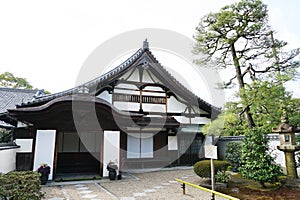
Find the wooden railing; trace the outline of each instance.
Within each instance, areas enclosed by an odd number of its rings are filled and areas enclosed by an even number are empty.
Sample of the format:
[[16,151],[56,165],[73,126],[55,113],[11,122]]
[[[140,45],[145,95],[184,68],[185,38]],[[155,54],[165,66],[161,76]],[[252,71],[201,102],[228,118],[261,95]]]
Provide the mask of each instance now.
[[238,200],[240,199],[224,194],[219,192],[203,187],[187,182],[179,179],[174,179],[177,181],[181,183],[182,183],[183,194],[185,194],[185,185],[188,185],[198,189],[200,189],[204,191],[210,192],[212,194],[212,198],[214,199],[214,195],[217,195],[230,200]]

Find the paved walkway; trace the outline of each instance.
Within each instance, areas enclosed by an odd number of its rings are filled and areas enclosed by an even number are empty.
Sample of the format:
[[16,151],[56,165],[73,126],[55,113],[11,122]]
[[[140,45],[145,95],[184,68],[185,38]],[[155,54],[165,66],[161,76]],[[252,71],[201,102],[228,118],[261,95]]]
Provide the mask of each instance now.
[[[186,195],[182,194],[181,185],[173,179],[177,178],[191,182],[196,184],[200,181],[199,177],[195,175],[192,169],[174,169],[174,170],[154,172],[148,172],[126,175],[123,180],[109,181],[107,178],[99,181],[65,182],[66,183],[51,183],[41,189],[45,192],[45,199],[52,200],[80,200],[84,199],[99,200],[144,200],[165,199],[171,200],[178,199],[182,200],[197,199],[207,200],[211,198],[210,193],[187,186],[186,189]],[[221,197],[216,197],[216,200],[221,200]]]

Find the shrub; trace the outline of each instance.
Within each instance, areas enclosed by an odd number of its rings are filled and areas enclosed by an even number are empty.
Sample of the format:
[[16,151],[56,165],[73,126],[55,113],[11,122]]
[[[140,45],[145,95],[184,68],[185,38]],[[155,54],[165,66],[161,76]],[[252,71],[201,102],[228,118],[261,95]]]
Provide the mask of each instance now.
[[218,171],[216,175],[215,174],[215,178],[216,182],[227,183],[228,183],[229,179],[230,181],[231,176],[232,175],[225,171]]
[[280,174],[281,176],[281,171],[280,166],[275,163],[274,158],[270,155],[268,144],[268,140],[266,136],[268,132],[266,132],[262,127],[256,127],[249,130],[245,133],[244,144],[243,142],[241,161],[241,166],[239,170],[244,178],[250,179],[256,181],[260,183],[262,187],[265,187],[265,183],[269,181],[271,183],[275,181]]
[[[201,177],[205,177],[210,178],[211,176],[211,165],[210,160],[203,160],[196,163],[195,163],[194,167],[194,171],[197,175]],[[225,171],[228,167],[231,164],[227,161],[214,160],[215,174],[218,171]]]
[[241,159],[241,155],[242,143],[240,142],[230,142],[226,145],[225,158],[225,159],[229,161],[233,166],[233,167],[237,168],[240,167]]
[[40,191],[41,189],[40,174],[36,172],[30,171],[19,171],[17,172],[10,172],[6,174],[0,174],[0,199],[4,199],[4,200],[8,199],[29,200],[27,199],[35,200],[39,200],[43,198],[44,194]]

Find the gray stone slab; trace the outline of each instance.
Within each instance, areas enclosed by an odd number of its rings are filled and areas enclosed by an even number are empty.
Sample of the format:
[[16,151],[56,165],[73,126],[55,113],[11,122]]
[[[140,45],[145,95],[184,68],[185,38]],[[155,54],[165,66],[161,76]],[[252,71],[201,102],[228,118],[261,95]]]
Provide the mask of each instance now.
[[97,197],[98,195],[91,194],[88,194],[83,196],[81,197],[83,198],[91,199]]
[[144,192],[149,193],[156,192],[158,190],[154,189],[145,189]]
[[121,197],[120,200],[135,200],[135,197]]
[[76,184],[75,187],[86,187],[86,185],[82,184]]
[[154,189],[163,189],[165,187],[161,186],[155,186]]
[[176,181],[169,181],[169,183],[174,184],[180,183]]
[[133,193],[133,196],[136,197],[142,197],[147,196],[147,194],[143,192],[141,193]]
[[90,190],[84,190],[82,191],[78,191],[78,193],[83,194],[88,194],[94,192]]
[[77,187],[76,190],[88,190],[90,188],[86,187]]

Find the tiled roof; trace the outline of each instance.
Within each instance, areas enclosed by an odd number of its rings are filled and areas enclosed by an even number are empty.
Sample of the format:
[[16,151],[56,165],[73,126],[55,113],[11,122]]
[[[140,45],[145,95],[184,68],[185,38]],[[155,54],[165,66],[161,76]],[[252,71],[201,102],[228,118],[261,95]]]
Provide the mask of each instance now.
[[28,106],[37,104],[49,101],[58,97],[60,97],[73,94],[73,93],[77,93],[81,91],[85,88],[89,88],[102,82],[103,82],[114,75],[126,69],[131,66],[131,64],[141,57],[141,56],[146,49],[140,49],[129,58],[117,67],[102,75],[86,83],[68,90],[53,94],[42,96],[36,98],[32,101],[28,102],[23,102],[19,105],[22,106],[20,107],[29,105]]
[[21,89],[5,88],[1,88],[0,86],[0,113],[3,113],[10,109],[16,108],[16,105],[19,104],[32,101],[37,95],[43,94],[43,91],[41,90],[33,90]]
[[145,52],[149,52],[151,56],[157,63],[162,70],[173,80],[174,84],[188,92],[188,94],[197,99],[200,105],[210,108],[218,112],[220,111],[220,108],[215,107],[203,100],[188,89],[182,84],[163,67],[158,61],[149,49],[148,45],[149,44],[144,42],[143,48],[138,49],[134,54],[121,64],[115,68],[104,74],[86,83],[68,90],[53,94],[42,96],[37,97],[31,101],[25,102],[27,101],[23,101],[18,107],[34,106],[42,103],[47,102],[56,98],[81,92],[82,90],[83,92],[85,88],[92,88],[92,87],[104,82],[108,79],[123,71],[132,66],[133,63],[143,56]]

